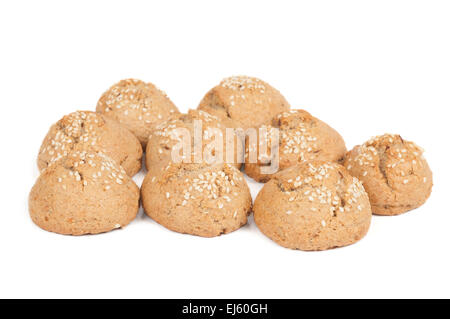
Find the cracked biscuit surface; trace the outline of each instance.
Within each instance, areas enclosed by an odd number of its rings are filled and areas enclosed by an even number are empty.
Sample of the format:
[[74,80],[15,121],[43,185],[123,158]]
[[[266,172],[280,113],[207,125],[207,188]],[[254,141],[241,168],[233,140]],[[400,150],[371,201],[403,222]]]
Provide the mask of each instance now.
[[431,171],[423,155],[423,150],[414,143],[403,139],[400,135],[386,134],[373,138],[361,145],[355,147],[346,154],[344,165],[351,174],[361,180],[370,198],[373,213],[379,215],[398,215],[421,206],[430,196],[433,184]]
[[289,104],[279,91],[263,81],[254,77],[242,76],[232,76],[222,80],[220,84],[215,87],[208,92],[199,104],[198,109],[202,110],[222,118],[229,118],[239,123],[239,127],[246,129],[251,127],[256,128],[265,124],[269,124],[273,117],[278,113],[289,110]]
[[[312,160],[331,161],[336,162],[340,160],[345,156],[346,150],[345,142],[338,132],[322,121],[314,117],[304,110],[290,110],[292,111],[283,112],[274,117],[271,125],[261,127],[266,129],[267,134],[260,134],[259,129],[257,139],[252,140],[246,137],[246,157],[245,170],[246,174],[259,182],[267,182],[274,175],[264,173],[261,169],[271,163],[273,156],[277,155],[279,163],[279,170]],[[255,152],[257,157],[250,161],[249,151]],[[276,129],[278,130],[278,143],[275,142],[273,134]],[[271,150],[270,145],[275,143],[275,147]]]
[[139,207],[139,188],[116,162],[104,154],[97,152],[75,151],[70,153],[65,157],[53,163],[42,172],[32,189],[29,196],[29,212],[34,223],[43,229],[52,232],[71,235],[93,234],[105,232],[125,226],[133,220],[137,214]]
[[46,168],[53,162],[59,160],[67,155],[70,151],[86,151],[101,152],[110,157],[123,167],[129,176],[135,175],[141,169],[142,148],[136,137],[124,127],[118,123],[97,113],[89,111],[76,111],[65,116],[51,127],[41,145],[37,161],[40,171]]
[[[211,163],[230,163],[240,169],[241,163],[237,160],[242,157],[243,149],[243,142],[232,132],[228,133],[231,145],[229,149],[233,151],[234,156],[230,155],[229,160],[227,157],[227,128],[234,129],[235,125],[234,121],[227,119],[222,119],[201,110],[189,110],[187,114],[179,114],[175,119],[162,123],[150,134],[145,154],[146,166],[150,174],[154,175],[162,171],[169,163],[173,161],[173,152],[175,152],[180,161],[195,163],[194,153],[196,150],[195,138],[201,138],[201,145],[199,161]],[[179,143],[183,143],[185,149],[178,149]],[[222,147],[221,151],[215,147]],[[217,138],[218,145],[214,144]],[[223,156],[218,156],[221,152]]]
[[204,163],[198,164],[170,163],[162,173],[156,175],[148,174],[145,178],[141,190],[142,201],[145,213],[157,222],[172,231],[205,237],[214,237],[234,231],[247,223],[247,216],[251,213],[252,201],[250,192],[241,172],[232,165],[224,164],[209,165]]
[[305,250],[324,250],[353,244],[365,236],[369,228],[372,216],[368,197],[360,181],[356,178],[351,176],[341,165],[332,162],[312,161],[285,169],[277,174],[265,185],[257,196],[254,205],[254,217],[256,225],[267,236],[280,245],[287,248]]
[[97,104],[96,111],[121,123],[133,133],[139,140],[145,149],[150,132],[161,122],[169,120],[172,115],[179,113],[177,108],[163,91],[159,90],[155,85],[135,79],[126,79],[119,82],[110,87],[101,97]]

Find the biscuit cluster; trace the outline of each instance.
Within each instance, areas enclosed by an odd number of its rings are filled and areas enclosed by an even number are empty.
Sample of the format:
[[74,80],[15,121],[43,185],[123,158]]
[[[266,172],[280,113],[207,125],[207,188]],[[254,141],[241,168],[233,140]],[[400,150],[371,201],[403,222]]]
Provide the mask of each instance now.
[[[110,87],[98,100],[96,111],[78,111],[68,114],[51,126],[40,147],[37,162],[41,173],[29,195],[29,209],[32,220],[40,227],[48,231],[73,235],[96,234],[124,227],[137,216],[140,200],[146,214],[164,227],[176,232],[206,237],[213,237],[237,230],[248,222],[248,217],[253,211],[255,223],[262,233],[283,247],[304,250],[322,250],[349,245],[358,241],[368,232],[372,215],[399,215],[425,204],[432,190],[432,174],[420,147],[398,135],[386,134],[374,138],[348,151],[341,135],[327,124],[303,110],[293,110],[280,92],[262,80],[246,76],[234,76],[225,79],[205,94],[197,109],[182,115],[166,94],[152,84],[134,79],[123,80]],[[243,172],[256,181],[265,184],[253,202]],[[131,178],[141,169],[144,149],[147,173],[140,190]],[[174,160],[173,153],[181,143],[196,146],[183,152],[178,161]],[[209,147],[218,135],[222,140],[217,144],[223,153]],[[247,134],[240,136],[237,131],[256,129],[254,138]],[[277,163],[277,170],[269,173],[267,168]],[[231,157],[225,150],[231,144]]]

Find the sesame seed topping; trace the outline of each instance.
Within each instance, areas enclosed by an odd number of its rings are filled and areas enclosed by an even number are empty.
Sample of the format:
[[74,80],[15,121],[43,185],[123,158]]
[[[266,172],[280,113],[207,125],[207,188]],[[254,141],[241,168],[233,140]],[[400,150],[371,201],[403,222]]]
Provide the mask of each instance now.
[[[153,84],[134,79],[126,79],[128,80],[123,80],[113,86],[106,92],[102,96],[97,104],[107,112],[122,110],[120,114],[127,116],[131,113],[140,120],[144,120],[145,123],[152,123],[156,118],[160,119],[164,119],[164,114],[155,114],[155,106],[153,105],[153,101],[150,97],[158,94],[162,97],[167,98],[167,95],[161,90],[155,87]],[[174,113],[175,109],[171,108],[168,113]]]
[[[222,87],[230,89],[234,91],[241,91],[246,90],[257,91],[262,94],[265,93],[266,88],[263,81],[258,79],[246,76],[233,76],[223,80],[220,84]],[[244,95],[239,93],[238,97],[242,97]],[[234,100],[234,95],[233,98]]]
[[96,145],[101,129],[105,122],[101,115],[95,112],[85,111],[76,111],[65,116],[54,125],[52,127],[48,135],[49,143],[46,147],[41,150],[40,155],[44,157],[45,160],[51,163],[60,159],[68,154],[68,151],[74,148],[76,144],[85,144],[89,146],[93,146]]

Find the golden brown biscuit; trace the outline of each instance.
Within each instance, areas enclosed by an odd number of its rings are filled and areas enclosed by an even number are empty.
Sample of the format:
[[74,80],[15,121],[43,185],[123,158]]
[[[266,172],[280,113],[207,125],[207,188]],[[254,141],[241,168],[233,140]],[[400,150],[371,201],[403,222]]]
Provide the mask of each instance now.
[[280,245],[291,249],[310,250],[322,250],[349,245],[361,239],[367,233],[371,220],[371,211],[368,197],[362,185],[357,178],[353,177],[340,164],[329,162],[313,161],[285,169],[277,174],[265,185],[257,196],[254,206],[254,217],[256,225],[267,236]]
[[[150,174],[154,175],[161,171],[167,166],[169,162],[173,161],[172,152],[176,151],[176,155],[180,157],[180,161],[195,163],[195,159],[194,154],[196,150],[194,141],[196,126],[199,131],[197,135],[201,140],[201,149],[199,153],[198,162],[217,163],[223,162],[232,164],[239,168],[242,164],[238,162],[238,158],[242,157],[243,149],[243,142],[235,135],[234,131],[229,131],[230,140],[232,143],[230,147],[234,155],[227,160],[227,156],[226,152],[227,146],[227,128],[234,129],[235,123],[229,119],[220,119],[215,116],[200,110],[189,110],[187,114],[180,114],[174,119],[161,124],[150,134],[146,150],[146,166]],[[222,141],[222,156],[219,155],[214,144],[216,138]],[[190,157],[182,158],[183,154],[183,149],[173,149],[181,143],[185,143],[186,150]]]
[[145,149],[150,132],[157,124],[170,119],[172,115],[179,113],[178,110],[165,93],[152,84],[134,79],[126,79],[119,82],[111,87],[102,95],[97,104],[97,111],[119,122],[129,129],[139,140]]
[[373,138],[362,145],[355,147],[346,154],[344,164],[351,174],[361,180],[369,196],[373,213],[379,215],[397,215],[418,207],[425,203],[431,192],[433,183],[432,178],[432,173],[423,155],[423,150],[412,142],[402,139],[400,135],[385,134]]
[[169,163],[167,169],[162,173],[155,176],[148,174],[145,178],[141,190],[143,206],[146,214],[160,224],[169,229],[177,232],[206,237],[214,237],[234,231],[247,223],[247,217],[251,210],[252,202],[250,192],[241,172],[229,164],[219,164],[213,165],[203,164],[177,164]]
[[[337,161],[342,160],[346,152],[345,142],[339,133],[322,121],[312,116],[307,112],[303,110],[291,110],[291,111],[280,113],[273,119],[271,126],[264,126],[268,135],[260,135],[258,129],[258,136],[257,140],[246,139],[246,159],[245,170],[246,174],[259,182],[267,182],[274,174],[266,174],[261,171],[262,167],[267,166],[278,151],[279,169],[282,170],[297,164],[313,160],[330,161]],[[273,137],[273,128],[278,129],[279,139],[278,147],[274,148],[272,153],[269,145],[274,142]],[[249,155],[249,151],[256,151],[259,157],[253,158]],[[261,144],[263,138],[265,138],[265,144]]]
[[95,152],[76,151],[70,153],[65,157],[55,162],[43,171],[33,187],[29,196],[29,207],[30,215],[35,224],[45,230],[62,234],[78,235],[102,233],[125,226],[133,220],[137,214],[139,207],[139,189],[129,176],[125,172],[123,168],[110,158],[101,153]]
[[210,90],[199,104],[198,108],[221,118],[229,118],[238,122],[240,127],[244,129],[252,127],[258,127],[264,124],[269,124],[273,117],[278,113],[289,110],[289,104],[279,91],[268,84],[259,79],[246,76],[234,76],[225,79],[217,86]]
[[135,175],[141,169],[142,148],[136,137],[124,127],[116,122],[97,113],[88,111],[76,111],[65,116],[51,127],[44,140],[40,148],[38,159],[38,166],[41,171],[46,168],[53,162],[64,157],[70,152],[76,150],[95,151],[99,151],[110,157],[123,167],[129,176]]

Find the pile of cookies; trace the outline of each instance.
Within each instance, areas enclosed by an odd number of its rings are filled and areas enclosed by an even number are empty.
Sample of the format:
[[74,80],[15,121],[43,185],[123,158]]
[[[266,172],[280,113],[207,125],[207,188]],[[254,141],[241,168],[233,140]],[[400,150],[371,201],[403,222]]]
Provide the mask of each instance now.
[[[327,124],[303,110],[293,110],[280,92],[262,80],[245,76],[228,77],[205,94],[197,109],[182,115],[166,94],[152,84],[133,79],[123,80],[109,88],[98,100],[96,111],[79,111],[66,115],[51,127],[41,146],[37,161],[41,173],[29,195],[29,209],[32,220],[41,228],[55,233],[76,235],[101,233],[126,226],[137,216],[141,200],[146,214],[164,227],[177,232],[206,237],[211,237],[235,231],[247,223],[248,216],[253,212],[256,225],[263,233],[281,246],[303,250],[324,250],[356,243],[368,232],[372,215],[397,215],[418,207],[426,201],[432,190],[432,174],[420,147],[398,135],[386,134],[374,138],[348,151],[341,135]],[[198,152],[206,153],[214,134],[225,135],[229,128],[254,128],[267,130],[270,134],[258,135],[256,140],[232,136],[234,156],[224,158],[212,152],[212,160],[197,159]],[[200,120],[202,140],[198,148],[183,154],[182,161],[173,161],[172,153],[182,139],[178,132],[188,132],[194,137]],[[253,203],[243,172],[255,180],[265,184]],[[131,177],[141,170],[144,149],[147,173],[140,190]],[[274,145],[267,154],[251,160],[251,151],[259,152],[263,145]],[[276,160],[280,170],[270,173],[262,172]],[[196,141],[189,139],[183,141],[190,144]]]

